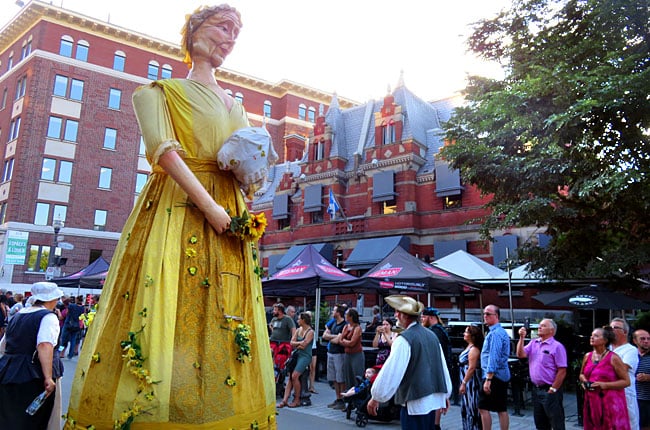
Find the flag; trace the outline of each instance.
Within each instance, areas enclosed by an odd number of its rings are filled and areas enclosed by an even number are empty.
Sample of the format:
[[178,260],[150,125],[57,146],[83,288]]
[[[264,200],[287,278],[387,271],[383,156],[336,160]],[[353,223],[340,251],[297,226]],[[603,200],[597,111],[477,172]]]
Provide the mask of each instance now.
[[332,221],[336,218],[336,213],[341,210],[340,206],[337,201],[335,197],[331,188],[330,187],[329,194],[329,203],[327,209],[327,211],[330,215]]

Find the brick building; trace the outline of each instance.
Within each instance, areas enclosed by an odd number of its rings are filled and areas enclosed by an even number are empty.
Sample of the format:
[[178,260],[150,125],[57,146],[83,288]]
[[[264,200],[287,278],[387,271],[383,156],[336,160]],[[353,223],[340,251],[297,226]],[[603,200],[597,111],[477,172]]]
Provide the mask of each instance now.
[[[160,78],[185,76],[187,72],[178,46],[40,1],[31,1],[0,32],[0,141],[3,145],[3,164],[0,185],[0,259],[3,265],[0,271],[0,285],[14,289],[44,279],[46,273],[72,273],[84,267],[101,255],[110,261],[122,227],[150,171],[131,103],[132,92],[139,86]],[[260,125],[264,118],[280,157],[301,158],[319,107],[330,102],[332,95],[287,81],[271,83],[223,68],[217,77],[226,90],[243,102],[252,124]],[[65,265],[57,268],[55,263],[64,261],[50,256],[51,248],[60,243],[53,255],[66,259]],[[63,225],[55,239],[53,225],[58,223]],[[351,100],[342,100],[346,108],[355,105]]]
[[[17,289],[45,278],[46,274],[73,273],[101,256],[110,261],[122,227],[150,171],[131,104],[132,91],[154,79],[186,76],[187,70],[181,59],[179,46],[36,0],[30,2],[0,31],[0,142],[4,144],[2,177],[0,183],[0,286]],[[251,210],[266,212],[270,224],[260,246],[262,265],[272,274],[305,244],[317,244],[323,255],[354,274],[361,274],[399,244],[419,258],[434,260],[461,249],[497,265],[506,253],[535,235],[533,230],[500,231],[494,244],[479,239],[477,219],[484,214],[481,192],[460,182],[459,174],[436,156],[443,143],[441,126],[461,100],[456,97],[433,102],[424,101],[410,91],[401,78],[395,88],[381,99],[363,104],[288,81],[273,83],[222,68],[216,77],[227,91],[242,101],[254,126],[265,122],[280,158],[265,187],[255,195]],[[327,210],[330,205],[330,191],[340,208],[333,219]],[[442,299],[440,306],[454,307],[454,298]],[[52,224],[63,223],[57,238]]]

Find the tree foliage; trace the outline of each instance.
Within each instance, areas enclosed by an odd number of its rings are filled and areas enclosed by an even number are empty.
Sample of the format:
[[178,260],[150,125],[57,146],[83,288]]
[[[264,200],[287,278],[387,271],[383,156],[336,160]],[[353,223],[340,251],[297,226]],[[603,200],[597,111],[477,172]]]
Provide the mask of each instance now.
[[446,127],[447,138],[456,144],[445,147],[442,155],[456,168],[460,168],[465,181],[475,185],[486,195],[491,195],[491,214],[484,220],[483,232],[487,237],[493,230],[519,226],[537,226],[551,236],[551,244],[543,251],[533,241],[520,245],[519,256],[556,277],[608,276],[613,273],[635,274],[650,261],[650,180],[649,125],[650,119],[650,62],[649,9],[647,0],[514,0],[512,7],[493,18],[479,21],[468,41],[470,49],[485,59],[501,62],[506,72],[503,80],[470,77],[465,92],[467,104],[458,109]]

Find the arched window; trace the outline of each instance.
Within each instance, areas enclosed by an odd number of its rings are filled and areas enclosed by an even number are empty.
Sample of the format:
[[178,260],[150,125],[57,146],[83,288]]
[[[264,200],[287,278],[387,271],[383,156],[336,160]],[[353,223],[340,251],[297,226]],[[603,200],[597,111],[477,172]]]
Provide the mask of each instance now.
[[270,119],[272,110],[272,105],[270,101],[266,100],[264,103],[263,112],[264,116]]
[[232,90],[228,89],[225,89],[226,94],[229,94],[227,95],[232,96],[233,92],[232,94]]
[[306,107],[304,104],[300,104],[298,108],[298,119],[303,120],[307,119],[306,118]]
[[13,54],[14,56],[13,50],[8,57],[7,66],[7,71],[11,70],[11,69],[13,66]]
[[244,98],[243,94],[240,92],[236,92],[234,98],[237,100],[241,103],[243,104]]
[[153,60],[149,62],[147,72],[147,78],[153,80],[154,80],[158,79],[159,67],[159,63]]
[[60,44],[59,55],[72,58],[73,41],[74,43],[74,41],[72,37],[68,35],[63,35],[60,41]]
[[30,35],[28,39],[23,43],[21,54],[21,60],[27,57],[31,52],[32,36]]
[[75,58],[80,61],[87,62],[88,58],[89,47],[89,43],[87,41],[83,40],[79,40],[77,43],[76,55]]
[[172,66],[166,64],[162,66],[161,71],[161,79],[170,79],[172,76]]
[[315,123],[315,108],[310,106],[308,109],[308,118],[309,122],[314,123]]
[[123,72],[125,67],[126,54],[122,51],[119,50],[114,53],[114,58],[113,69],[117,71]]

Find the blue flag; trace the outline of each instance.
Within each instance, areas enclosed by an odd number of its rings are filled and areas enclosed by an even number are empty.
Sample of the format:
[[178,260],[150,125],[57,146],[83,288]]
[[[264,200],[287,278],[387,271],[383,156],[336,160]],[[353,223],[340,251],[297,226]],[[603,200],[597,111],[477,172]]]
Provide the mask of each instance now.
[[332,220],[334,220],[336,216],[336,213],[341,209],[335,197],[331,188],[330,187],[329,194],[329,203],[327,209],[327,211],[330,215]]

